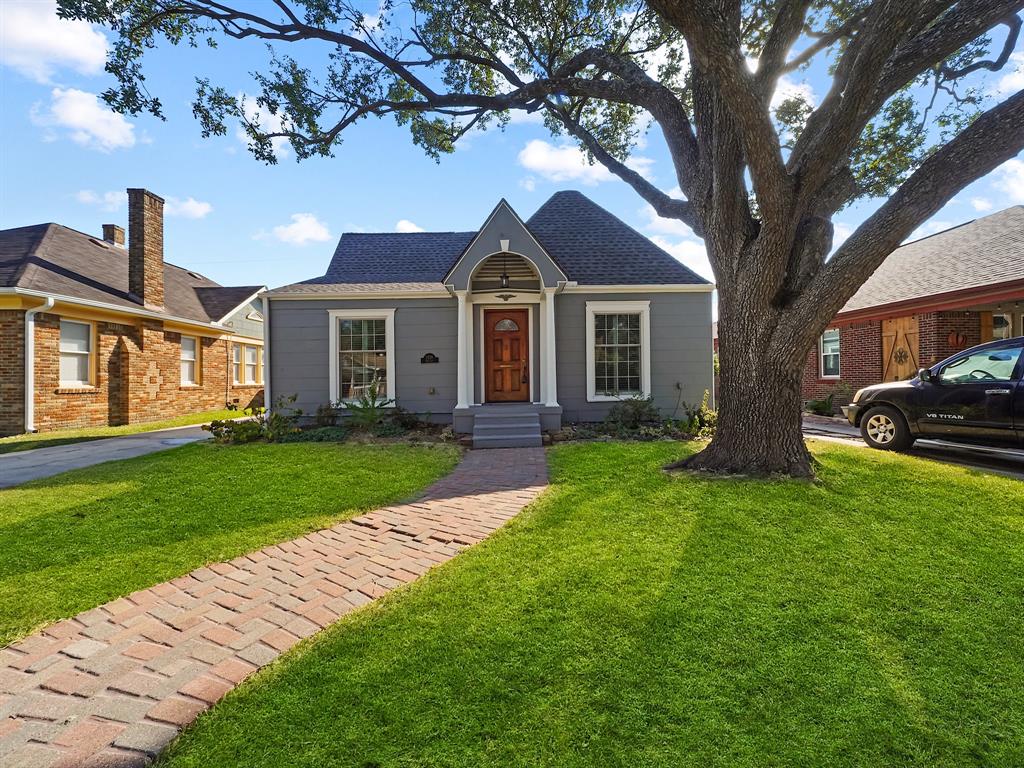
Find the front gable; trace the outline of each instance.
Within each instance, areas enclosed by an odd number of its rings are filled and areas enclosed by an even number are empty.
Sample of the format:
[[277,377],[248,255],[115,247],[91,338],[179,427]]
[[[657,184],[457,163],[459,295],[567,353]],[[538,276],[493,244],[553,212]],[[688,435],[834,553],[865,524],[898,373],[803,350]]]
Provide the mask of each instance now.
[[[544,287],[552,288],[570,280],[556,262],[538,242],[508,203],[502,199],[452,268],[447,273],[443,282],[456,291],[468,290],[474,274],[487,258],[504,253],[522,257],[530,262]],[[507,247],[503,247],[503,241],[507,241]]]

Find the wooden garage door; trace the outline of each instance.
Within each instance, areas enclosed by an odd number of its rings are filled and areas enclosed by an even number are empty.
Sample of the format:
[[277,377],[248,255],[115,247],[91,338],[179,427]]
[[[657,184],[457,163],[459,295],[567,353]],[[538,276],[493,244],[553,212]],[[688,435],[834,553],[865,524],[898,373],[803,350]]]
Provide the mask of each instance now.
[[914,316],[886,319],[882,323],[882,343],[883,381],[887,382],[910,379],[915,375],[919,367],[919,333],[918,318]]

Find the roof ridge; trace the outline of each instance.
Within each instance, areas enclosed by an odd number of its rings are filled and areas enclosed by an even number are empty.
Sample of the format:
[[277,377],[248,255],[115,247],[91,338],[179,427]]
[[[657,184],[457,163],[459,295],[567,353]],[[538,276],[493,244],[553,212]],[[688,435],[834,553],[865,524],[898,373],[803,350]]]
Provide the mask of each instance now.
[[910,245],[919,243],[931,238],[951,232],[973,224],[975,224],[1018,208],[1024,210],[1024,204],[1018,204],[971,219],[951,226],[937,232],[927,234],[914,240],[903,243],[898,246],[896,250],[903,248]]
[[41,225],[29,225],[33,227],[38,226],[46,227],[38,241],[22,260],[14,274],[10,284],[16,288],[28,274],[29,268],[38,266],[32,262],[32,257],[37,255],[52,234],[53,228],[60,225],[53,222],[49,222]]

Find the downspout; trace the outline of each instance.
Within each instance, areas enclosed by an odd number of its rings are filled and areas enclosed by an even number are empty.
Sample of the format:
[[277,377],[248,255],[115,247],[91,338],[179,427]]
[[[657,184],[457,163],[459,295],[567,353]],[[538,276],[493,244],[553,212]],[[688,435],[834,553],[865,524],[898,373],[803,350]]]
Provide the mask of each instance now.
[[264,318],[263,359],[263,363],[264,405],[268,415],[272,406],[271,395],[271,382],[270,335],[271,313],[271,302],[269,297],[265,293],[260,296],[262,300],[262,306]]
[[24,410],[25,432],[31,433],[36,431],[34,423],[34,319],[36,314],[40,312],[46,312],[53,308],[56,300],[52,297],[45,297],[44,303],[36,307],[25,310],[25,328],[24,371],[25,375],[24,390],[25,401]]

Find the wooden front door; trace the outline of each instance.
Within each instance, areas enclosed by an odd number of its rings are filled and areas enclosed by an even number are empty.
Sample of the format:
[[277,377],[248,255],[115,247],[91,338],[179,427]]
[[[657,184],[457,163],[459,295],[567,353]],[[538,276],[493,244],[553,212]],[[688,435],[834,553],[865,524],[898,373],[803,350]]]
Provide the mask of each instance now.
[[902,317],[883,320],[881,330],[882,342],[883,382],[907,380],[915,376],[919,366],[919,333],[918,318],[914,316]]
[[529,358],[528,309],[510,309],[506,310],[483,310],[485,358],[484,362],[485,396],[487,402],[525,402],[529,400]]

